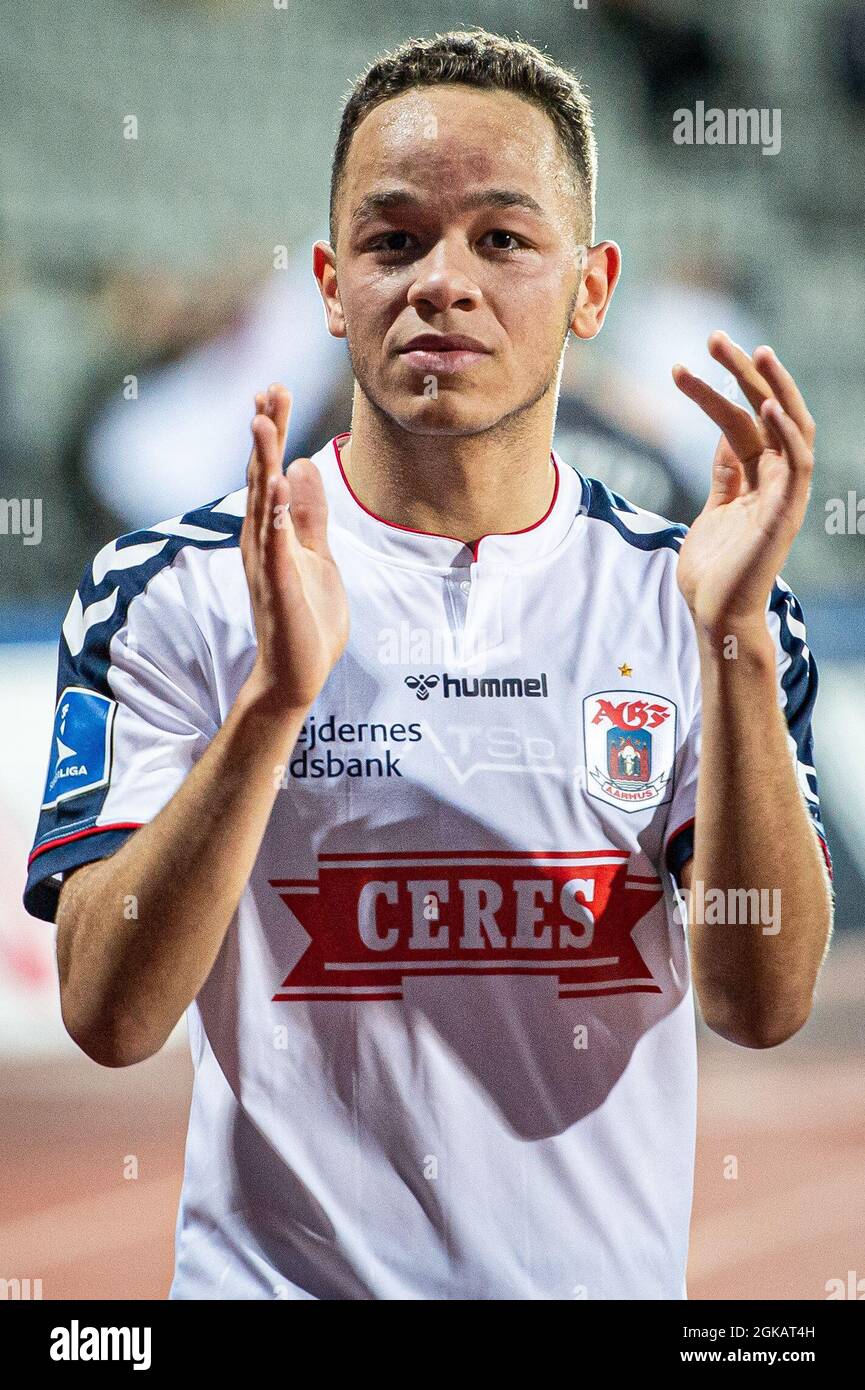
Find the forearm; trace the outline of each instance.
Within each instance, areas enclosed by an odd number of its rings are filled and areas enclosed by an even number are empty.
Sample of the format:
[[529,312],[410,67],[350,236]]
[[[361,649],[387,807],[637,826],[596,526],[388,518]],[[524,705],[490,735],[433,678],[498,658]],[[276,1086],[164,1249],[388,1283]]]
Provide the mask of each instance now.
[[756,1047],[782,1041],[802,1026],[810,1011],[816,980],[831,932],[831,894],[824,860],[799,787],[788,741],[786,722],[777,700],[774,645],[767,628],[738,632],[735,659],[725,658],[723,640],[698,632],[701,666],[703,725],[691,882],[690,935],[694,983],[707,1023],[729,1039]]
[[135,833],[114,856],[80,870],[64,885],[57,914],[62,1017],[73,1037],[94,1059],[115,1065],[143,1059],[158,1050],[209,975],[258,853],[279,785],[274,769],[289,757],[307,712],[271,713],[245,687],[208,749],[158,816]]

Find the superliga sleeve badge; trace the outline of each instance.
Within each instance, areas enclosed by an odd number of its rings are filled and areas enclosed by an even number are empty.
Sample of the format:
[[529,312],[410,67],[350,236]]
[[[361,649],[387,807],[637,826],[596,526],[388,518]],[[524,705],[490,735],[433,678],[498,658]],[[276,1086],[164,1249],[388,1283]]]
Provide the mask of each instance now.
[[63,691],[56,708],[50,759],[42,809],[52,809],[60,802],[106,785],[110,777],[113,721],[117,706],[114,700],[98,692],[80,687],[67,687]]
[[586,766],[586,789],[591,796],[627,812],[634,812],[662,805],[672,799],[677,738],[677,707],[670,699],[650,692],[629,690],[608,690],[591,694],[583,700],[583,725]]

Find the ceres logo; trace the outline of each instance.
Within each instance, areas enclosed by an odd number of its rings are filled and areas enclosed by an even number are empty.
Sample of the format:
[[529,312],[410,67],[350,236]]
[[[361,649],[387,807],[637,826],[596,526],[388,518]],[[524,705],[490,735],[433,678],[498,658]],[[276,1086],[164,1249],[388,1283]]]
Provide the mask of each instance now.
[[535,851],[485,850],[337,852],[319,858],[317,878],[270,880],[285,906],[303,949],[273,997],[274,1002],[301,999],[400,999],[406,979],[512,974],[555,978],[559,996],[660,990],[634,942],[632,929],[664,896],[659,877],[630,874],[628,850]]

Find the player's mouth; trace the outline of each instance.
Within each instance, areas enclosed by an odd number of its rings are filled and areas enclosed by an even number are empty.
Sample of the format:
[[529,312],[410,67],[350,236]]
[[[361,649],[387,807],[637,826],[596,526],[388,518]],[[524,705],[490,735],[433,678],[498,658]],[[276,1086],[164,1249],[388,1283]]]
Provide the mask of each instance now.
[[447,335],[427,333],[415,336],[399,350],[399,355],[416,370],[435,375],[446,375],[463,371],[481,361],[490,351],[479,341],[463,335]]

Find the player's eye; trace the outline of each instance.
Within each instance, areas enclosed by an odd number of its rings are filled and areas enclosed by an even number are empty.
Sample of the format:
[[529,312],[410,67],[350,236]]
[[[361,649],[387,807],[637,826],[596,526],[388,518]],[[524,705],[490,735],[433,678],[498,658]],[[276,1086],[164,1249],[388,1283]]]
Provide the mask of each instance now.
[[377,238],[370,244],[370,249],[376,253],[394,258],[405,255],[409,249],[409,245],[412,240],[410,234],[404,231],[395,230]]
[[[481,242],[485,242],[489,238],[495,239],[495,244],[488,249],[504,252],[512,252],[520,249],[523,243],[513,234],[501,228],[496,228],[489,231],[481,238]],[[512,244],[503,244],[508,242]]]

